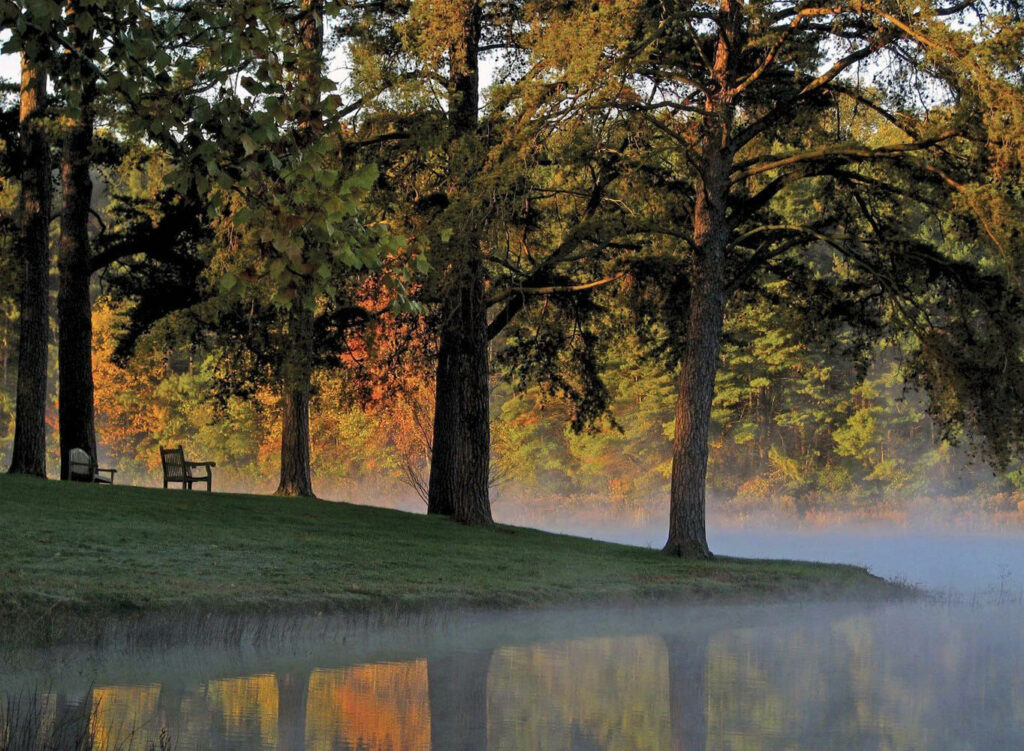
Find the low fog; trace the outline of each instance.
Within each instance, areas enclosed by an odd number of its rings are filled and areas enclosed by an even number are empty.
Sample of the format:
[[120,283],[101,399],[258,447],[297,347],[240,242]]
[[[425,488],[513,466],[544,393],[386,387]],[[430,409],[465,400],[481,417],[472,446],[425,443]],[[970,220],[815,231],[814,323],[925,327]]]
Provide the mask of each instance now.
[[[852,564],[866,567],[876,575],[917,585],[937,594],[964,595],[991,595],[1002,600],[1024,594],[1024,530],[996,528],[982,525],[966,528],[936,518],[898,525],[855,521],[823,525],[776,519],[736,520],[711,516],[708,526],[708,538],[711,549],[716,555],[755,558],[791,559]],[[666,522],[653,519],[643,524],[617,523],[576,525],[542,518],[537,525],[547,530],[625,544],[659,548],[664,543]]]
[[890,750],[1016,748],[1024,730],[1024,624],[1019,606],[941,602],[914,602],[607,608],[524,613],[453,613],[440,617],[420,614],[401,624],[306,619],[283,625],[273,642],[226,649],[215,647],[116,652],[114,658],[66,652],[0,678],[0,695],[20,697],[6,707],[11,723],[46,730],[55,717],[82,718],[114,748],[169,737],[177,748],[305,750],[319,748],[424,751],[494,751],[505,750],[586,751],[695,749]]
[[[862,565],[878,576],[917,585],[937,594],[960,597],[991,596],[1001,600],[1024,597],[1024,514],[956,513],[940,494],[924,500],[896,502],[887,512],[875,513],[871,509],[802,516],[759,509],[738,515],[727,501],[713,497],[708,499],[708,540],[713,553],[724,556],[802,560]],[[659,548],[665,543],[668,519],[667,498],[655,497],[627,506],[594,498],[574,504],[528,500],[531,494],[508,483],[492,489],[495,522],[625,544]],[[415,513],[425,513],[425,502],[408,486],[323,482],[315,485],[320,499],[389,507]],[[233,492],[272,493],[272,483],[240,482],[230,479],[217,489]],[[139,484],[153,484],[145,478],[139,478]]]

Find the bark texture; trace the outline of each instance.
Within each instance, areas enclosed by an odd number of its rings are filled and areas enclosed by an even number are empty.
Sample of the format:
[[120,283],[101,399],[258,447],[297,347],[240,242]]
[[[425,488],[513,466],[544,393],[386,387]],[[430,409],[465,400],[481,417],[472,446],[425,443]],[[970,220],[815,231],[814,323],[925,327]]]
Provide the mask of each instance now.
[[84,449],[94,461],[98,461],[94,411],[94,388],[92,366],[92,335],[90,289],[91,255],[88,225],[93,185],[89,174],[93,134],[93,103],[95,88],[90,74],[80,65],[72,65],[71,70],[77,73],[71,85],[80,94],[80,107],[77,117],[72,117],[65,134],[61,167],[62,191],[63,200],[58,251],[59,286],[58,301],[58,348],[59,382],[58,408],[61,479],[67,479],[69,471],[69,451],[75,448]]
[[725,259],[731,233],[727,211],[733,155],[730,140],[735,105],[730,98],[729,56],[735,41],[739,19],[731,0],[722,0],[722,17],[713,70],[717,93],[708,98],[701,125],[700,172],[695,200],[693,232],[694,245],[687,316],[687,345],[679,376],[674,429],[669,535],[664,551],[674,556],[708,559],[712,557],[707,544],[705,517],[709,428],[716,373],[718,368],[726,300]]
[[313,335],[313,312],[302,308],[291,311],[282,368],[282,423],[280,479],[276,494],[291,496],[313,496],[310,467],[309,409],[311,389]]
[[[431,463],[428,491],[428,513],[445,514],[464,524],[487,525],[492,523],[489,495],[490,432],[489,427],[489,357],[484,267],[479,227],[472,218],[459,224],[451,242],[452,262],[448,268],[448,283],[442,287],[444,298],[437,373]],[[479,43],[482,19],[480,4],[474,0],[461,0],[462,20],[460,39],[450,48],[449,97],[450,158],[449,166],[453,204],[464,211],[464,216],[473,217],[467,190],[475,162],[465,144],[477,135],[479,96]]]
[[680,370],[675,415],[670,501],[669,535],[665,550],[669,554],[692,558],[711,558],[706,538],[705,505],[706,474],[709,448],[709,429],[715,380],[718,364],[725,300],[721,238],[715,237],[709,247],[699,248],[694,261],[689,304],[686,355]]
[[23,56],[20,98],[21,160],[21,193],[19,203],[17,248],[22,271],[20,302],[19,352],[14,437],[10,472],[44,477],[46,473],[46,436],[45,423],[47,376],[47,348],[49,337],[49,303],[48,278],[51,260],[48,239],[51,199],[49,148],[43,122],[46,103],[46,73]]

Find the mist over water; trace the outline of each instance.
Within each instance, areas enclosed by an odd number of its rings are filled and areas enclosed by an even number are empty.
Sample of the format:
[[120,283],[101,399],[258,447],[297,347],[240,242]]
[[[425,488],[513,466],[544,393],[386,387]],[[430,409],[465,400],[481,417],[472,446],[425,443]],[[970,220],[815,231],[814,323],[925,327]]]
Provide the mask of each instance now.
[[[1004,600],[1024,593],[1024,529],[962,528],[936,520],[921,521],[920,526],[867,523],[808,525],[775,521],[738,523],[729,519],[713,519],[708,522],[708,539],[711,550],[717,555],[750,558],[788,559],[851,564],[865,567],[878,576],[914,584],[935,593],[961,595],[991,594]],[[668,523],[638,525],[625,521],[620,524],[579,524],[538,519],[537,526],[550,531],[631,545],[659,548],[664,544]]]
[[84,715],[100,749],[143,748],[163,732],[180,749],[261,749],[283,751],[748,751],[884,750],[891,751],[1018,749],[1024,741],[1024,632],[1020,607],[911,603],[866,605],[855,603],[673,607],[458,616],[435,622],[411,623],[390,633],[364,632],[309,642],[298,635],[271,649],[193,649],[92,660],[65,654],[32,675],[0,676],[0,695],[35,682],[41,712],[35,722],[45,737],[65,715]]
[[[514,613],[456,613],[378,626],[316,620],[287,625],[268,643],[223,647],[196,645],[159,649],[119,645],[105,651],[55,650],[36,655],[15,671],[0,671],[0,697],[30,696],[41,709],[33,719],[37,737],[53,734],[62,717],[83,717],[97,749],[144,748],[164,735],[175,749],[251,749],[289,751],[982,751],[1024,748],[1024,536],[1014,530],[956,528],[931,519],[918,525],[758,523],[713,518],[708,525],[710,546],[717,555],[843,562],[865,566],[878,575],[919,584],[941,596],[912,602],[649,606]],[[660,521],[554,519],[499,505],[498,520],[622,543],[660,548],[666,531]]]

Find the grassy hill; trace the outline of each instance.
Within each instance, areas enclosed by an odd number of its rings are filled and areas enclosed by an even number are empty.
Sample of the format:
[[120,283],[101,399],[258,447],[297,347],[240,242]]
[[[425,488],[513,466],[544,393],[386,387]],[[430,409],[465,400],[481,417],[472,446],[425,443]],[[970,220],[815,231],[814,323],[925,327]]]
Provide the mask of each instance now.
[[465,528],[446,519],[365,506],[301,499],[65,483],[6,475],[0,476],[0,624],[5,640],[45,644],[87,638],[111,619],[147,615],[174,619],[184,613],[215,614],[310,613],[349,611],[399,611],[438,607],[531,607],[600,601],[779,598],[801,596],[879,597],[897,595],[905,591],[855,567],[797,562],[721,559],[711,562],[683,562],[651,550],[507,526],[484,529]]

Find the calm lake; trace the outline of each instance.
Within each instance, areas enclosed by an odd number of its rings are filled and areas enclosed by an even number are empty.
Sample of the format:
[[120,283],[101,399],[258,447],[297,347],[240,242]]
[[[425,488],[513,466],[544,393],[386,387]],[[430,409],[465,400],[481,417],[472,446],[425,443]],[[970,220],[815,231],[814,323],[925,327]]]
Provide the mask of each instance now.
[[[296,626],[295,635],[261,648],[144,650],[125,647],[99,654],[55,651],[37,655],[0,677],[0,692],[36,706],[34,731],[41,738],[75,718],[86,718],[98,749],[144,748],[164,734],[172,748],[388,751],[658,751],[787,749],[982,750],[1024,748],[1024,610],[1013,584],[1024,573],[1010,549],[1020,538],[996,537],[996,552],[985,555],[986,536],[909,541],[874,562],[876,571],[919,581],[917,555],[932,548],[932,585],[965,594],[942,603],[676,607],[453,616],[389,626]],[[858,537],[839,535],[835,538],[790,542],[785,556],[837,559]],[[774,555],[766,541],[737,532],[730,551],[720,534],[717,549],[732,553]],[[969,577],[957,576],[957,559],[973,552],[979,562]],[[808,554],[818,544],[832,555]]]

